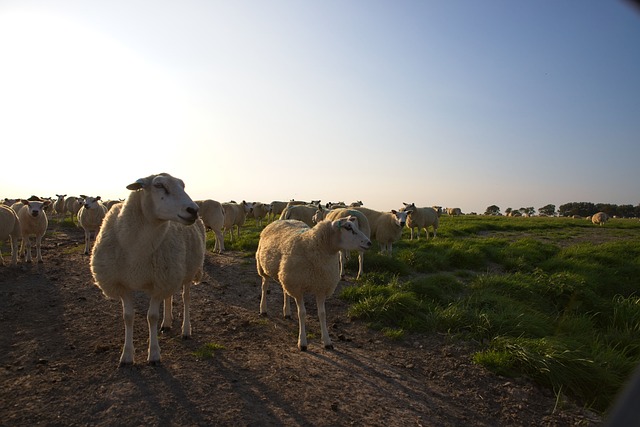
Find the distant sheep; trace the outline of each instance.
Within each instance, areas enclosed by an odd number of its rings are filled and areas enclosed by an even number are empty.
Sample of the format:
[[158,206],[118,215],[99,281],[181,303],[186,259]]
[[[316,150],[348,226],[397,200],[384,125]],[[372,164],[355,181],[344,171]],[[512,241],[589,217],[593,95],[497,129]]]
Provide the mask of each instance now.
[[79,211],[82,205],[83,200],[74,196],[70,196],[65,199],[64,216],[68,213],[72,221],[73,222]]
[[270,221],[272,221],[276,218],[279,218],[283,211],[286,207],[288,203],[287,202],[279,201],[273,201],[270,203],[271,207]]
[[312,227],[315,225],[313,218],[318,208],[316,205],[290,205],[285,208],[280,217],[281,220],[285,220],[289,219],[294,220],[298,220],[304,222],[307,226]]
[[231,241],[233,241],[233,231],[235,226],[238,239],[240,235],[240,229],[245,222],[247,214],[251,209],[251,204],[243,200],[240,204],[233,202],[228,202],[222,203],[225,215],[224,232],[229,231]]
[[326,324],[325,299],[332,295],[340,280],[340,269],[338,259],[338,251],[343,250],[368,249],[372,242],[358,229],[354,216],[333,221],[321,221],[312,229],[300,221],[292,220],[283,220],[270,223],[261,233],[256,256],[257,270],[262,279],[262,293],[260,305],[260,315],[267,315],[266,298],[269,278],[282,284],[284,296],[283,314],[289,318],[291,314],[288,296],[294,297],[297,305],[299,325],[298,348],[302,351],[307,350],[307,341],[305,323],[306,312],[303,294],[308,293],[315,295],[321,329],[321,337],[325,348],[333,348]]
[[85,245],[84,254],[89,256],[91,245],[91,233],[97,235],[107,211],[107,208],[102,204],[100,196],[96,197],[89,197],[82,195],[84,201],[78,213],[78,224],[83,228],[85,236]]
[[591,220],[593,224],[602,226],[603,225],[609,220],[609,216],[604,212],[599,212],[592,215]]
[[202,279],[205,248],[205,230],[203,222],[198,218],[198,205],[185,193],[183,180],[164,173],[141,178],[126,187],[132,191],[124,203],[116,205],[107,213],[95,243],[90,264],[95,283],[108,298],[121,298],[125,328],[125,341],[120,359],[120,365],[132,364],[134,360],[133,331],[134,313],[134,291],[143,291],[151,297],[147,316],[149,332],[148,363],[153,364],[160,362],[160,349],[157,337],[160,303],[165,300],[162,329],[170,329],[172,320],[172,295],[182,289],[184,309],[182,329],[182,336],[187,339],[191,335],[190,312],[190,286]]
[[62,195],[58,194],[56,194],[57,199],[56,200],[53,204],[53,208],[55,213],[59,215],[64,216],[65,210],[64,205],[65,207],[65,200],[66,194]]
[[[11,243],[11,253],[12,257],[11,262],[12,267],[17,265],[18,251],[19,253],[18,243],[22,236],[19,220],[15,211],[8,206],[4,205],[0,205],[0,244],[9,238]],[[0,260],[3,266],[5,265],[4,260],[0,252]]]
[[361,201],[354,201],[356,202],[352,202],[349,206],[350,207],[358,207],[363,206],[363,202]]
[[20,223],[22,238],[20,253],[25,251],[25,261],[30,263],[32,260],[30,235],[35,237],[36,251],[36,258],[39,264],[43,262],[41,251],[41,244],[42,238],[45,234],[48,226],[48,219],[44,209],[51,203],[49,200],[31,200],[22,200],[23,205],[20,209],[17,214]]
[[258,227],[262,227],[262,222],[265,217],[268,221],[268,216],[271,211],[271,204],[265,204],[261,202],[254,202],[252,205],[252,214],[255,220]]
[[392,210],[389,212],[382,212],[367,208],[361,207],[354,207],[354,209],[363,213],[368,219],[371,230],[371,238],[376,240],[380,247],[380,252],[383,254],[392,255],[392,244],[400,240],[407,218],[407,212]]
[[199,207],[199,214],[206,228],[210,229],[214,232],[215,236],[214,252],[221,253],[225,250],[224,243],[224,236],[223,232],[224,228],[225,214],[224,209],[221,203],[214,200],[208,199],[204,200],[196,201]]
[[446,208],[446,211],[449,216],[455,216],[462,215],[462,212],[460,208]]
[[113,199],[109,200],[103,202],[104,205],[107,209],[108,210],[112,208],[115,204],[121,203],[125,200],[123,199]]
[[429,239],[429,227],[433,228],[433,237],[436,237],[439,224],[439,217],[437,211],[431,207],[416,207],[414,203],[408,204],[403,202],[404,208],[401,209],[408,213],[406,222],[406,226],[410,229],[411,241],[414,237],[414,228],[417,229],[416,235],[416,239],[419,239],[420,230],[424,228],[426,235],[426,239]]

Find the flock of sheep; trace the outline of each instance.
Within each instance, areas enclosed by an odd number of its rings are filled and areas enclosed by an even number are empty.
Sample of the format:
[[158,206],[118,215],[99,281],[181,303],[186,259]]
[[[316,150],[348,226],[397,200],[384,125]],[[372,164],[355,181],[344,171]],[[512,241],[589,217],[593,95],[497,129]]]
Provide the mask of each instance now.
[[[377,240],[382,253],[391,255],[393,243],[399,241],[405,225],[411,232],[411,239],[419,238],[422,228],[429,239],[429,228],[436,237],[441,211],[440,207],[418,207],[413,203],[405,203],[401,209],[383,212],[363,207],[361,202],[322,205],[318,202],[225,203],[209,200],[193,201],[185,191],[184,181],[165,173],[144,177],[127,186],[131,191],[127,199],[105,203],[98,197],[81,196],[81,203],[77,198],[58,195],[56,201],[33,198],[0,205],[0,243],[11,238],[12,266],[23,256],[26,262],[32,262],[30,237],[35,236],[37,262],[42,262],[41,241],[49,225],[45,209],[52,208],[59,214],[77,214],[78,223],[85,231],[85,254],[91,254],[90,265],[94,282],[108,298],[121,299],[125,326],[125,340],[120,360],[121,366],[134,363],[133,329],[134,311],[133,296],[135,291],[144,291],[150,299],[147,315],[149,329],[148,364],[161,362],[157,333],[161,303],[164,302],[161,329],[169,329],[172,323],[172,295],[182,290],[183,308],[182,337],[187,338],[191,336],[190,314],[190,286],[201,281],[203,274],[206,229],[212,229],[216,237],[214,252],[224,252],[224,236],[227,232],[232,240],[238,236],[247,216],[252,215],[260,227],[265,219],[268,223],[261,232],[256,257],[257,271],[262,280],[262,295],[259,309],[260,315],[267,315],[266,296],[270,279],[280,283],[284,291],[283,315],[291,318],[290,297],[296,301],[299,325],[298,349],[307,350],[304,294],[315,295],[321,328],[321,339],[325,348],[333,348],[326,324],[325,299],[332,295],[344,272],[344,262],[350,251],[359,251],[358,277],[362,274],[364,253],[372,246],[371,239]],[[606,214],[597,213],[592,220],[596,225],[607,221]],[[462,214],[458,208],[447,208],[448,215]],[[91,246],[92,233],[96,242]]]

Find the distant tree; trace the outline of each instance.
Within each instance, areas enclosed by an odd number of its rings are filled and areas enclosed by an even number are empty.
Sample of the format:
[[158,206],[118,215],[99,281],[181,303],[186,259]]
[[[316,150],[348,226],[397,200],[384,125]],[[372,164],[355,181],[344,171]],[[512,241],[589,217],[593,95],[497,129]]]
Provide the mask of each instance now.
[[521,214],[527,216],[531,216],[535,214],[535,208],[531,207],[521,207],[519,210]]
[[626,205],[619,205],[617,208],[617,215],[615,216],[626,218],[630,218],[636,216],[635,211],[635,209],[633,205],[628,204]]
[[551,204],[549,204],[537,209],[540,215],[553,216],[555,215],[555,211],[556,209],[555,205]]
[[496,205],[492,205],[488,207],[487,206],[485,213],[483,214],[488,215],[500,215],[500,208]]
[[512,211],[512,208],[511,207],[507,207],[509,208],[505,209],[505,213],[507,216],[511,216],[510,215]]
[[577,215],[585,217],[590,216],[598,211],[595,204],[590,202],[571,202],[560,206],[558,212],[560,216],[570,216]]

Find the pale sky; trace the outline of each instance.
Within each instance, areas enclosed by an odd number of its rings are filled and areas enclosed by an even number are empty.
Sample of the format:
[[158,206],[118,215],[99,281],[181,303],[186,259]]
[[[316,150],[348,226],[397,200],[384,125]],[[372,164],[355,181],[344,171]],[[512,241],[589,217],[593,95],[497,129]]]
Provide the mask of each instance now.
[[141,177],[165,171],[184,180],[192,199],[263,201],[282,200],[363,201],[366,207],[383,210],[401,208],[403,202],[461,208],[463,212],[482,212],[493,203],[504,209],[581,202],[640,205],[640,11],[624,1],[608,0],[415,0],[242,1],[84,0],[0,0],[0,139],[3,154],[0,198],[86,194],[106,199],[127,197],[126,185]]

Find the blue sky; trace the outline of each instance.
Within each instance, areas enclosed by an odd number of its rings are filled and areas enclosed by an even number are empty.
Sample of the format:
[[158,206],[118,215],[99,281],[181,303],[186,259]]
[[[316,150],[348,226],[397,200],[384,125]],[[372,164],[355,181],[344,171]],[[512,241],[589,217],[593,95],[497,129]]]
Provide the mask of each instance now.
[[640,12],[623,1],[590,0],[519,2],[505,0],[475,1],[116,1],[4,0],[0,5],[0,141],[10,152],[4,159],[0,197],[52,196],[57,193],[127,197],[126,185],[151,173],[168,172],[183,179],[192,198],[258,201],[285,200],[362,201],[371,208],[386,210],[402,207],[402,202],[456,207],[480,213],[494,203],[502,209],[581,201],[639,205],[640,101]]

